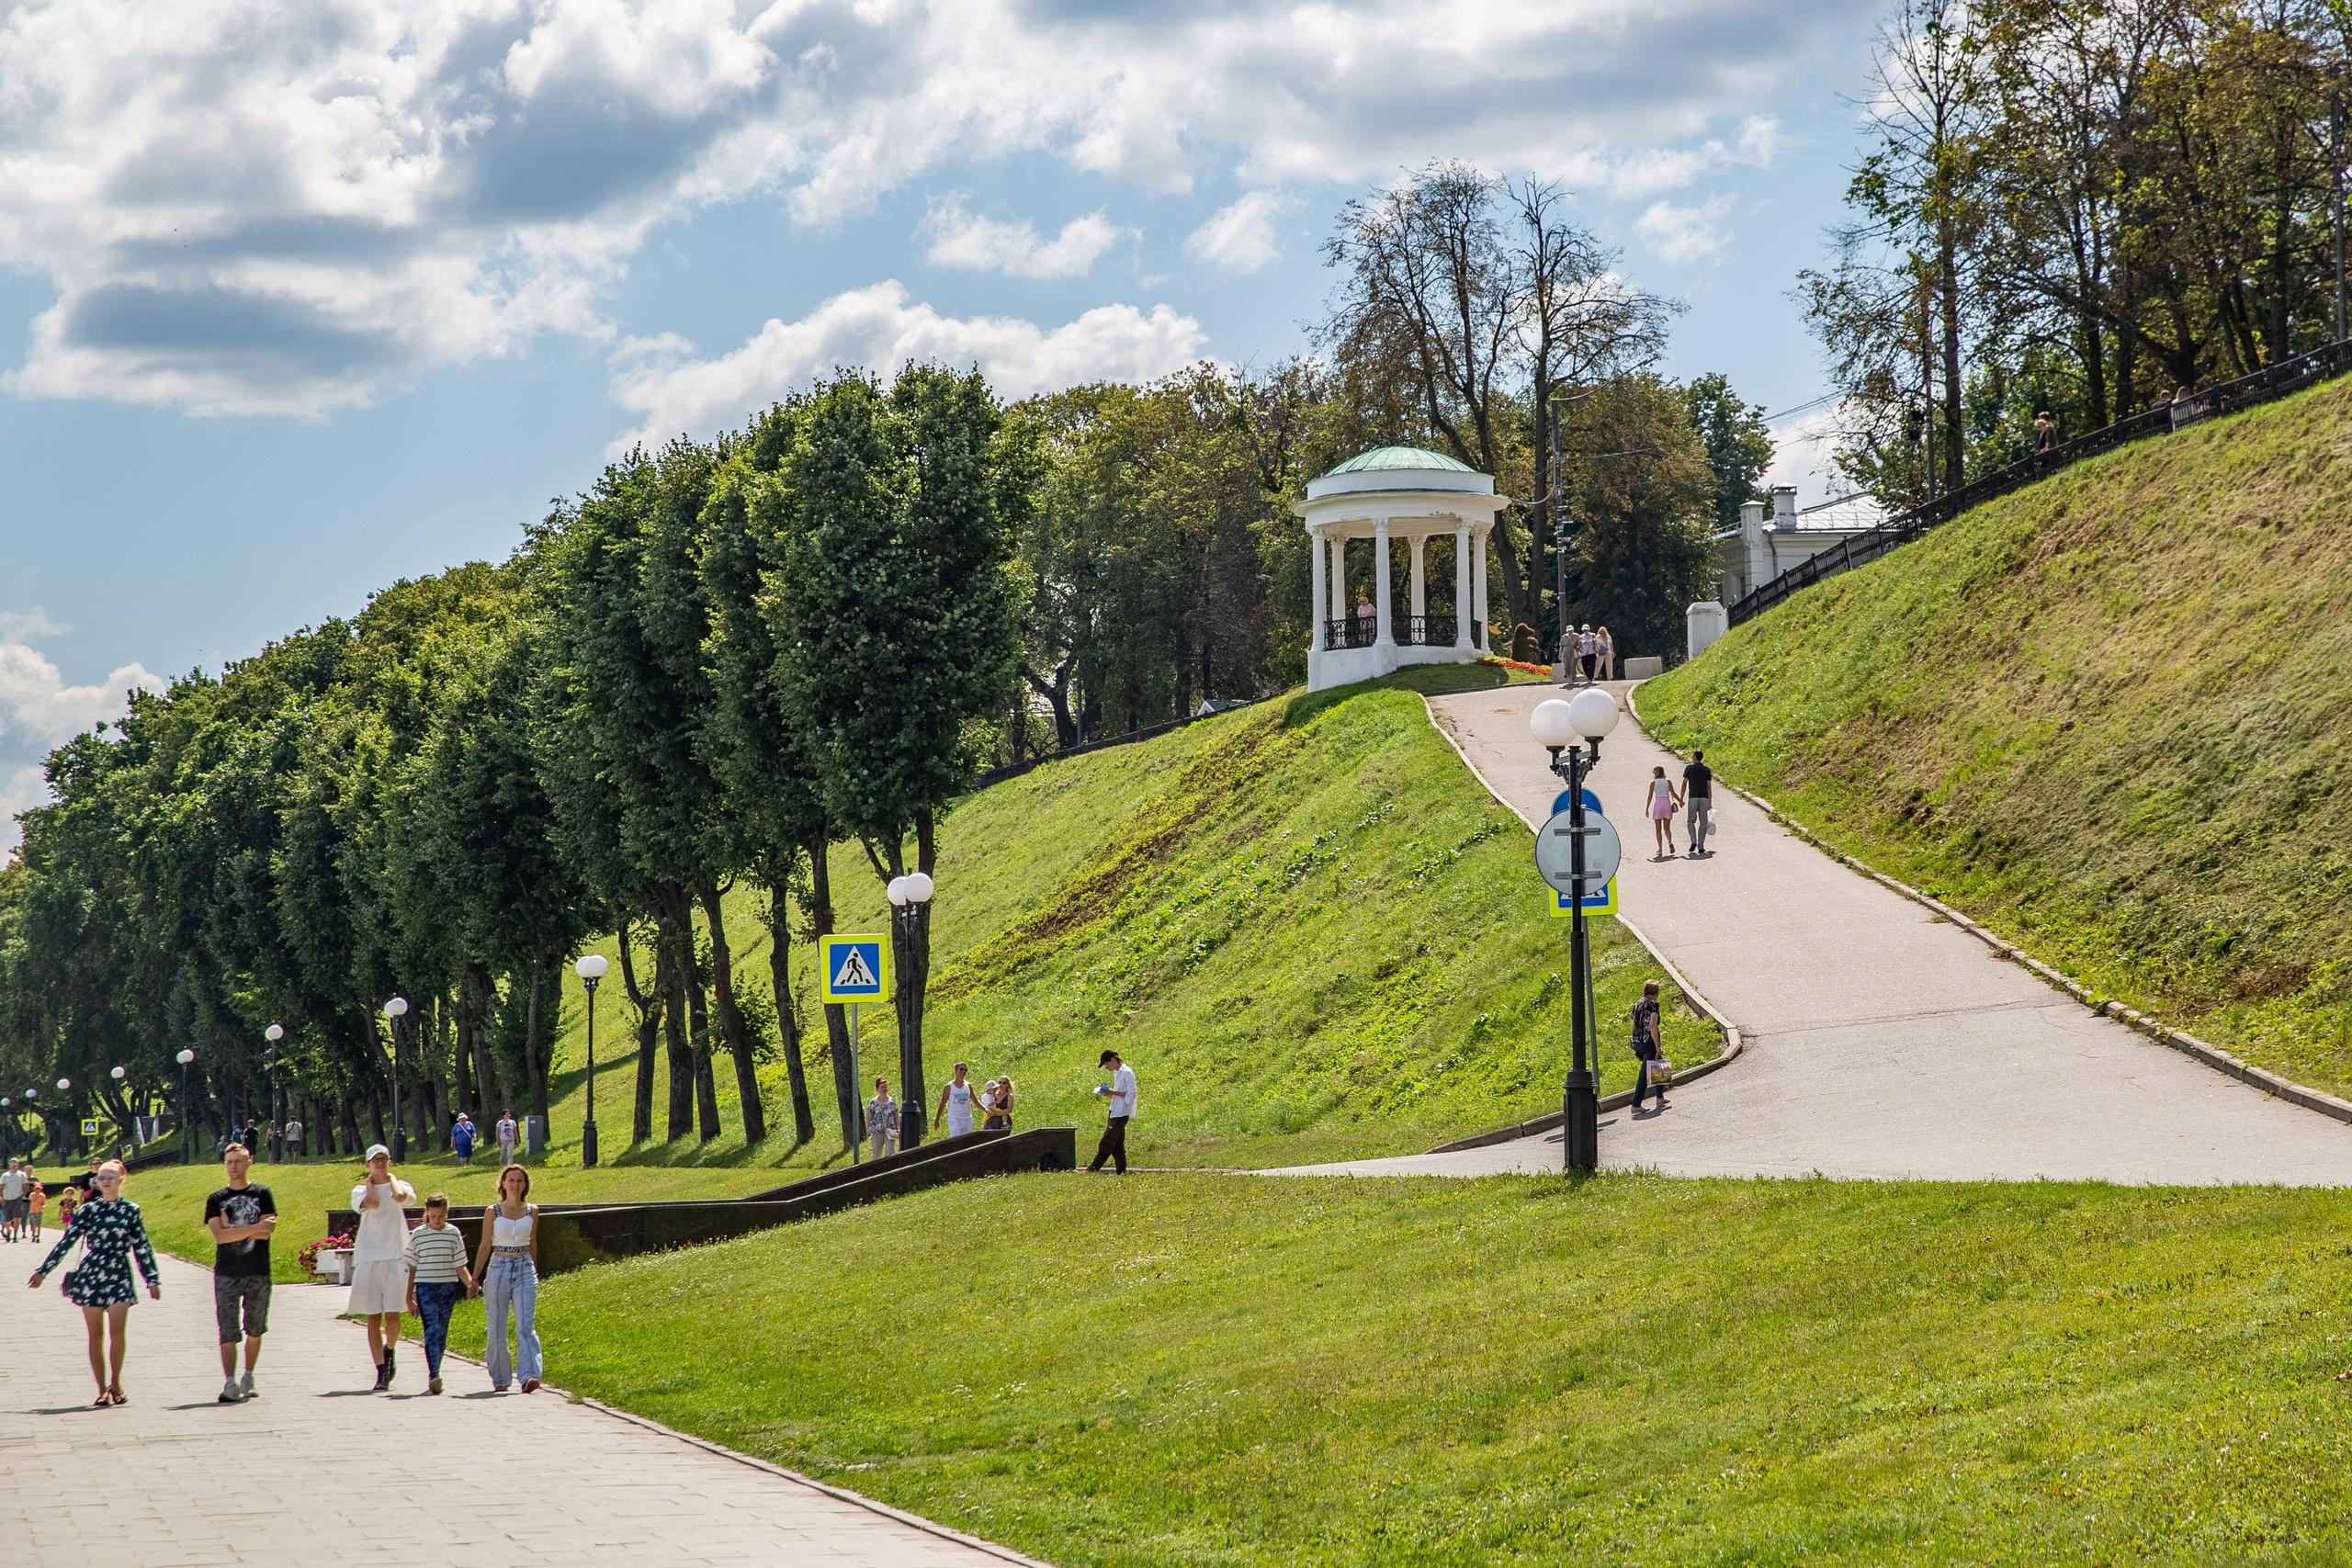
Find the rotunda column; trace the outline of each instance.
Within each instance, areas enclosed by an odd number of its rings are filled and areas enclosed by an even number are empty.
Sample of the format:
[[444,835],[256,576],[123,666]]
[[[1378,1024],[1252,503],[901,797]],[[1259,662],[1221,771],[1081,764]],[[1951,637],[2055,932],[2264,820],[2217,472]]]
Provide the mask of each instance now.
[[1327,559],[1325,536],[1319,529],[1309,528],[1312,617],[1310,625],[1310,684],[1312,678],[1312,667],[1324,648],[1329,600],[1327,583]]
[[1470,527],[1466,521],[1458,519],[1454,534],[1454,592],[1456,631],[1454,645],[1457,650],[1469,650],[1472,647],[1470,607]]
[[1390,536],[1390,519],[1385,515],[1376,517],[1374,540],[1375,547],[1374,598],[1376,635],[1375,643],[1380,646],[1394,646],[1393,626]]

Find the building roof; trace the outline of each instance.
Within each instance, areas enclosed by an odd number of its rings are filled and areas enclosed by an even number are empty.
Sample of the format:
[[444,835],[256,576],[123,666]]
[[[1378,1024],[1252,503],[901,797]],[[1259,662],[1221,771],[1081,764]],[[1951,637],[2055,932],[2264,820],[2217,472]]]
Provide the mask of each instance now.
[[1865,493],[1856,492],[1799,510],[1792,520],[1796,530],[1864,530],[1874,527],[1885,521],[1887,512],[1879,502]]
[[1401,446],[1389,446],[1368,450],[1332,468],[1323,478],[1363,472],[1411,469],[1476,473],[1469,466],[1451,457],[1426,449]]

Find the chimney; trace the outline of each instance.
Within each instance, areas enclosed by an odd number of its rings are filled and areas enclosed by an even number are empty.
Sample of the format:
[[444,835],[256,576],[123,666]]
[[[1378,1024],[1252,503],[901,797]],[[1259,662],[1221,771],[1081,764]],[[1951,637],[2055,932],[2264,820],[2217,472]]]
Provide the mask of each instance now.
[[1748,500],[1741,504],[1739,532],[1744,539],[1753,540],[1759,536],[1765,515],[1765,502],[1758,500]]
[[1797,505],[1797,487],[1792,484],[1771,486],[1770,491],[1772,502],[1772,520],[1778,529],[1786,530],[1793,527]]

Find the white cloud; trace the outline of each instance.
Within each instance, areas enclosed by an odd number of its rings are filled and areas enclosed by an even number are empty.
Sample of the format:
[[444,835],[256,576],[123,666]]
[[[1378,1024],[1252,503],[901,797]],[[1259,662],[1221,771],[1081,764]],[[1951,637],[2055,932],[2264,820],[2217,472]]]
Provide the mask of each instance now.
[[[23,395],[113,398],[220,412],[315,413],[368,400],[434,367],[519,352],[543,332],[606,337],[605,295],[653,229],[714,203],[777,199],[801,222],[828,223],[941,166],[1035,155],[1153,191],[1183,191],[1209,174],[1262,187],[1382,180],[1440,152],[1645,201],[1774,152],[1772,108],[1831,39],[1858,36],[1879,0],[1826,0],[1796,12],[1735,0],[1297,0],[1184,7],[970,0],[173,0],[166,27],[152,0],[20,0],[0,11],[0,265],[45,276],[57,292],[6,385]],[[1074,269],[1102,230],[1086,220],[1013,254],[1045,269]]]
[[1104,252],[1131,231],[1112,223],[1102,209],[1068,221],[1053,240],[1045,240],[1032,223],[990,219],[968,212],[954,197],[933,207],[922,227],[931,243],[926,258],[934,265],[1034,278],[1084,277]]
[[126,664],[88,685],[68,685],[58,667],[22,638],[59,635],[63,629],[38,607],[26,613],[0,613],[0,861],[4,861],[19,839],[14,815],[47,799],[43,771],[34,760],[67,739],[122,712],[128,693],[134,689],[161,690],[165,683],[139,663]]
[[1242,275],[1256,272],[1280,257],[1283,252],[1276,226],[1280,220],[1297,209],[1298,200],[1278,190],[1250,191],[1213,215],[1188,237],[1184,248],[1187,254],[1224,271]]
[[1732,237],[1726,225],[1733,203],[1729,195],[1719,195],[1695,206],[1681,206],[1662,200],[1651,204],[1635,222],[1636,231],[1653,252],[1668,264],[1683,265],[1716,257],[1726,248]]
[[1198,321],[1159,304],[1147,311],[1124,304],[1098,307],[1052,329],[1009,316],[951,317],[910,298],[895,279],[835,295],[796,321],[773,319],[741,346],[717,358],[696,359],[682,339],[631,340],[614,357],[613,398],[640,417],[637,428],[613,444],[616,453],[639,441],[651,445],[680,432],[704,433],[737,424],[791,389],[842,367],[865,367],[887,377],[910,361],[936,361],[958,368],[978,365],[1002,396],[1018,397],[1094,379],[1146,379],[1176,370],[1198,356],[1204,338]]
[[1835,460],[1840,434],[1849,423],[1842,401],[1788,419],[1770,429],[1775,455],[1761,481],[1768,485],[1794,485],[1807,503],[1844,495],[1855,488],[1837,469]]

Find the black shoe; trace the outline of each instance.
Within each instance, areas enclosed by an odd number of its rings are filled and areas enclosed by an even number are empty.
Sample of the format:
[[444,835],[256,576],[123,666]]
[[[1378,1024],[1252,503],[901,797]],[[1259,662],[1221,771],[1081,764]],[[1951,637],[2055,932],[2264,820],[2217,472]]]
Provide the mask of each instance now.
[[383,1365],[388,1384],[396,1372],[396,1348],[387,1345]]
[[390,1378],[390,1368],[389,1362],[377,1364],[376,1374],[373,1392],[384,1392],[389,1388]]

